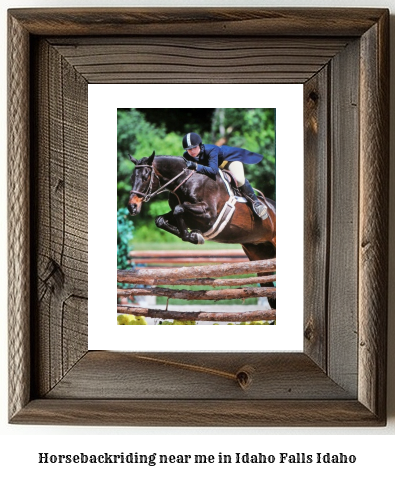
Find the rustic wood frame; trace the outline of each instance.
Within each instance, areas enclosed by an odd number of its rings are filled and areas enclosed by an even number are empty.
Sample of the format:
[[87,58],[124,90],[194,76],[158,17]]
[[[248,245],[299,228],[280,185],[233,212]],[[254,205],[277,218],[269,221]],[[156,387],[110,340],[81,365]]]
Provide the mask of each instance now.
[[[386,356],[389,140],[389,12],[382,9],[17,9],[9,12],[9,422],[27,424],[226,426],[381,426],[386,424]],[[305,87],[305,348],[303,353],[122,353],[87,350],[87,84],[91,82],[218,82],[237,83],[303,82]],[[193,60],[200,67],[192,74],[182,68]]]

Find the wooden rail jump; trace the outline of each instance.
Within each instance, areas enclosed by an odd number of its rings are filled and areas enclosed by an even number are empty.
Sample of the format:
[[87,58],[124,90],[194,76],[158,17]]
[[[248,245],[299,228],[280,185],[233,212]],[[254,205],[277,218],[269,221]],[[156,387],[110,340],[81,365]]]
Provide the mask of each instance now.
[[[249,262],[229,263],[223,263],[218,265],[182,267],[174,268],[121,270],[117,270],[117,281],[121,283],[146,286],[145,288],[133,287],[126,289],[118,289],[117,293],[118,297],[126,297],[154,295],[187,300],[205,300],[244,299],[252,297],[266,297],[275,299],[276,295],[275,287],[245,287],[246,285],[259,284],[275,281],[276,259]],[[154,318],[184,320],[241,322],[248,321],[273,321],[277,317],[274,309],[239,313],[190,312],[172,311],[164,310],[152,309],[130,305],[118,305],[117,309],[118,313],[127,313]],[[156,287],[162,285],[182,285],[186,286],[195,285],[209,285],[213,287],[237,287],[215,290],[191,290]],[[265,273],[269,275],[262,277],[230,278],[221,278],[221,277],[255,273]]]
[[219,264],[230,261],[233,263],[247,261],[247,257],[242,249],[223,249],[203,250],[158,250],[136,251],[131,251],[129,255],[130,259],[137,267],[143,263],[146,267],[153,267],[158,266],[162,267],[167,266],[172,266],[176,264],[210,264],[219,263]]

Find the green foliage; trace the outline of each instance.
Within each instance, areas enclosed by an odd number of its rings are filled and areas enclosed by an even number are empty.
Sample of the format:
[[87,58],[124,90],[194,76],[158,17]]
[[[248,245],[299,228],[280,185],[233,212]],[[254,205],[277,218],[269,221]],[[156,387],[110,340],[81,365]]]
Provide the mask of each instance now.
[[136,229],[133,242],[140,245],[145,244],[148,240],[151,246],[148,250],[157,248],[158,243],[164,243],[171,244],[171,248],[174,249],[174,244],[178,245],[181,240],[177,237],[163,230],[156,227],[154,222],[141,223]]
[[146,121],[144,115],[135,109],[118,109],[118,149],[117,153],[118,169],[118,208],[122,207],[126,205],[131,187],[130,180],[130,176],[134,167],[129,158],[129,154],[138,159],[149,155],[156,150],[156,154],[175,155],[181,155],[180,144],[180,136],[173,132],[167,132],[164,127],[158,127]]
[[243,148],[263,155],[263,160],[259,164],[253,165],[245,165],[245,173],[252,185],[260,190],[268,197],[275,199],[275,109],[270,108],[242,109],[217,109],[214,114],[213,119],[213,129],[211,135],[211,142],[215,142],[224,135],[228,145]]
[[167,200],[163,200],[157,199],[157,200],[150,203],[149,202],[148,209],[148,214],[151,218],[155,219],[157,216],[162,215],[170,211],[170,207]]
[[129,259],[129,253],[132,249],[131,244],[133,237],[133,233],[134,227],[129,215],[127,208],[120,208],[117,213],[117,268],[124,270],[130,268]]
[[[231,299],[217,300],[215,305],[244,305],[248,306],[257,304],[257,298],[248,298],[246,299]],[[212,305],[212,301],[206,300],[188,300],[188,305]],[[180,305],[185,305],[185,299],[170,299],[168,304],[173,306]],[[157,305],[164,305],[167,303],[167,299],[164,297],[157,297],[156,301]],[[183,288],[187,290],[187,286]]]

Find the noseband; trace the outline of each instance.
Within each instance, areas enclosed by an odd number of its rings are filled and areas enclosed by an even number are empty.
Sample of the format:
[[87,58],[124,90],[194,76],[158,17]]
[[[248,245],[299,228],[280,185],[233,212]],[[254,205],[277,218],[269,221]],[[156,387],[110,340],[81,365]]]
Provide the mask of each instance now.
[[[154,178],[155,176],[158,180],[160,186],[160,179],[157,175],[152,165],[135,165],[135,168],[142,168],[146,167],[151,169],[150,182],[148,187],[146,193],[143,193],[135,190],[131,190],[130,194],[134,193],[143,196],[143,202],[147,202],[157,195],[165,191],[167,186],[173,182],[178,178],[186,171],[189,169],[184,168],[181,172],[165,184],[158,189],[152,193],[151,192]],[[170,192],[173,193],[193,175],[195,171],[193,169],[188,176],[177,186]]]

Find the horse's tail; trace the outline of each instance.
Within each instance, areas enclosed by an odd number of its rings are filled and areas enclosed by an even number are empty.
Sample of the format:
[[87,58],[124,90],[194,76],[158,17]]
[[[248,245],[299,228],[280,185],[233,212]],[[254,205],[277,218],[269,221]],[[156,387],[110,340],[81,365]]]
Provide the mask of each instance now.
[[273,200],[269,198],[266,198],[265,196],[264,200],[266,201],[267,205],[270,205],[272,209],[273,209],[275,213],[276,211],[276,202]]

